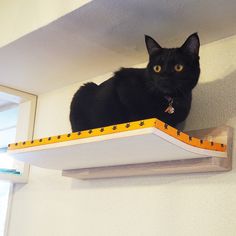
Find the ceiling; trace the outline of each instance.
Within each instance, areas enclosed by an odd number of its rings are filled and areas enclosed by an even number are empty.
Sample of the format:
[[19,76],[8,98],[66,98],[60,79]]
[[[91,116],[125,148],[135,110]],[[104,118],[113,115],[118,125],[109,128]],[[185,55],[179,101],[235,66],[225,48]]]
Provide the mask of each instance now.
[[147,61],[147,56],[144,41],[144,34],[152,35],[162,46],[179,46],[189,34],[197,31],[203,44],[236,34],[235,14],[236,10],[236,0],[230,0],[161,0],[95,0],[48,25],[27,35],[0,49],[0,84],[31,93],[40,94],[80,81],[87,80],[99,75],[115,70],[121,67],[126,67]]
[[43,0],[16,0],[18,1],[10,0],[0,0],[0,27],[1,31],[0,42],[0,47],[10,43],[26,34],[46,25],[64,15],[86,4],[92,0],[49,0],[51,1]]

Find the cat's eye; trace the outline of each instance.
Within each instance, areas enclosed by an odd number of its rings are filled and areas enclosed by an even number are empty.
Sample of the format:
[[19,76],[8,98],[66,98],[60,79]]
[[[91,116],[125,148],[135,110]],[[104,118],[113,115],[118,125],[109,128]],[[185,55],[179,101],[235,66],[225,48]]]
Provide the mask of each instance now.
[[174,68],[176,72],[181,72],[183,70],[184,66],[180,64],[176,64]]
[[159,65],[155,65],[153,68],[153,70],[157,73],[159,73],[161,70],[161,66]]

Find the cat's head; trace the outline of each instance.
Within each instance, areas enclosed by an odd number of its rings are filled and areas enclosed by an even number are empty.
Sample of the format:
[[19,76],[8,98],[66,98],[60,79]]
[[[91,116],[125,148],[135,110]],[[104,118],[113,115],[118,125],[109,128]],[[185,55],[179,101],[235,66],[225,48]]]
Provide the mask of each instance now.
[[147,83],[149,88],[155,93],[172,96],[180,96],[190,92],[197,84],[200,72],[199,61],[199,52],[200,42],[197,33],[193,33],[195,34],[190,35],[181,47],[177,48],[162,48],[154,39],[149,36],[145,35],[145,40],[147,48],[149,55],[149,62],[147,66]]

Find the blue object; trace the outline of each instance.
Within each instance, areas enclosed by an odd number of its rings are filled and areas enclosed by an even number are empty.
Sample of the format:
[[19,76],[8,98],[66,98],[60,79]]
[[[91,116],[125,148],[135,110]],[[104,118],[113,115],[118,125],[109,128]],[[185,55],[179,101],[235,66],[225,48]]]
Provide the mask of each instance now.
[[0,153],[6,153],[8,148],[9,147],[1,147],[0,149]]
[[19,175],[20,173],[20,171],[15,170],[17,169],[12,169],[0,168],[0,173],[13,174]]

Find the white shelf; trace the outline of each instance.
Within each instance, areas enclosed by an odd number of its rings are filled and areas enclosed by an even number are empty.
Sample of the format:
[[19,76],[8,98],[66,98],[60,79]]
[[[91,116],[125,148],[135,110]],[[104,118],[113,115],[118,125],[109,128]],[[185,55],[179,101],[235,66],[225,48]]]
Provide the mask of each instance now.
[[[157,172],[149,169],[159,166],[163,169],[163,165],[172,169],[173,173],[180,161],[184,165],[189,164],[193,167],[191,172],[201,172],[199,167],[194,171],[194,165],[204,162],[205,165],[211,163],[211,167],[208,171],[225,171],[231,169],[229,137],[231,130],[229,127],[218,129],[218,134],[213,137],[216,139],[220,137],[221,142],[228,145],[226,151],[209,149],[206,148],[209,142],[204,146],[204,141],[198,139],[194,140],[195,144],[199,140],[199,146],[192,145],[192,137],[188,143],[182,141],[181,139],[185,138],[186,134],[177,132],[176,137],[167,133],[172,133],[176,130],[171,127],[160,129],[161,122],[158,126],[144,127],[139,129],[137,128],[124,131],[124,123],[115,127],[118,131],[104,135],[89,136],[89,131],[83,131],[87,133],[85,138],[74,138],[78,133],[69,134],[63,138],[68,137],[68,140],[59,141],[55,141],[56,137],[51,137],[35,141],[38,145],[30,145],[34,142],[20,144],[16,144],[16,149],[13,148],[7,152],[16,159],[32,165],[44,168],[62,170],[64,175],[70,175],[72,172],[76,177],[85,178],[96,178],[94,174],[99,172],[97,178],[137,175],[159,174]],[[135,170],[145,167],[145,170],[134,174]],[[104,174],[104,170],[109,172],[113,169],[113,173],[108,174]],[[124,173],[127,168],[133,171]],[[190,172],[184,169],[182,167],[182,172]],[[176,169],[176,173],[181,173],[181,171]],[[208,169],[201,167],[204,172]],[[212,142],[211,146],[218,145]],[[112,127],[107,127],[105,129],[112,129]],[[19,149],[17,145],[23,146]],[[211,129],[212,132],[217,129]],[[165,173],[164,170],[159,173]],[[95,134],[98,131],[94,130]],[[199,132],[204,134],[204,131]],[[167,170],[166,173],[171,173]]]

